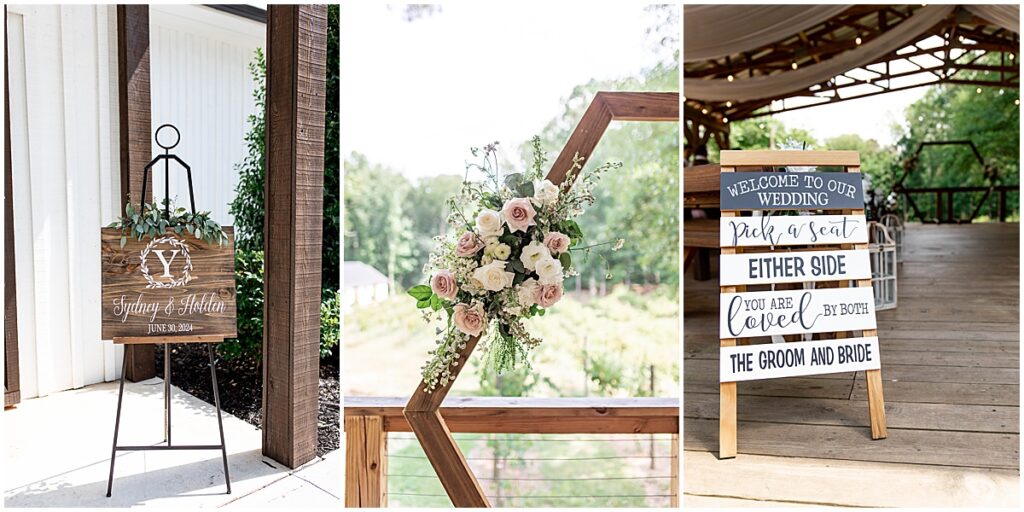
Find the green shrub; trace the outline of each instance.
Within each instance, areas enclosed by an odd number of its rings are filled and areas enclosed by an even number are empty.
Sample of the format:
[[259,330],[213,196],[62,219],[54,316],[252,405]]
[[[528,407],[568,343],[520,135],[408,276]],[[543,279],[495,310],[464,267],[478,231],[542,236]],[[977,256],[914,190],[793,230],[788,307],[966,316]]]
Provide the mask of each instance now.
[[[264,295],[264,255],[262,251],[250,251],[238,249],[235,256],[235,275],[237,295],[237,338],[228,340],[220,345],[219,351],[226,359],[245,358],[260,359],[262,354]],[[340,342],[340,297],[338,292],[325,288],[322,292],[320,312],[320,357],[327,357]]]
[[322,289],[322,296],[320,312],[320,357],[325,358],[329,356],[334,348],[340,343],[340,292],[326,288]]
[[258,359],[261,357],[263,333],[263,319],[264,299],[263,294],[264,258],[263,251],[236,249],[235,260],[236,301],[237,317],[237,338],[228,340],[220,345],[219,351],[227,360],[242,357]]

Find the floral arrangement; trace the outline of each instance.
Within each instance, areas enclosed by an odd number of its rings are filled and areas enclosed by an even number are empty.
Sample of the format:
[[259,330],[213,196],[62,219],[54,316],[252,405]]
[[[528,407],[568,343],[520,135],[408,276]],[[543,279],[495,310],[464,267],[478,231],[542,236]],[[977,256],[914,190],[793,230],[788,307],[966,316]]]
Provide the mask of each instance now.
[[[487,363],[500,372],[526,362],[527,352],[542,342],[527,331],[523,320],[543,314],[563,297],[563,278],[576,275],[571,254],[578,251],[588,252],[601,244],[583,247],[584,234],[574,219],[595,201],[593,189],[603,173],[622,164],[605,164],[587,173],[573,187],[571,179],[559,186],[543,178],[545,162],[538,137],[532,140],[534,157],[530,172],[502,175],[498,170],[497,143],[470,150],[481,162],[467,164],[466,177],[460,194],[448,200],[450,233],[435,238],[436,246],[423,272],[430,276],[429,283],[416,286],[409,290],[427,320],[445,319],[445,327],[437,329],[437,347],[429,353],[433,356],[422,368],[425,391],[429,392],[450,382],[460,354],[472,337],[480,337],[488,358]],[[488,178],[480,183],[469,182],[469,171],[476,169]],[[577,155],[567,176],[574,176],[580,169],[582,159]],[[619,249],[624,241],[615,241],[613,250]]]
[[[125,206],[125,214],[107,227],[120,229],[122,233],[119,246],[124,247],[129,236],[133,237],[140,241],[147,237],[154,238],[164,233],[168,229],[172,229],[179,235],[186,231],[197,239],[203,240],[210,244],[217,243],[222,245],[228,240],[219,223],[213,220],[209,211],[202,211],[194,214],[181,207],[174,207],[163,200],[163,206],[154,203],[145,203],[141,212],[129,201]],[[164,207],[169,211],[169,217],[164,217]]]

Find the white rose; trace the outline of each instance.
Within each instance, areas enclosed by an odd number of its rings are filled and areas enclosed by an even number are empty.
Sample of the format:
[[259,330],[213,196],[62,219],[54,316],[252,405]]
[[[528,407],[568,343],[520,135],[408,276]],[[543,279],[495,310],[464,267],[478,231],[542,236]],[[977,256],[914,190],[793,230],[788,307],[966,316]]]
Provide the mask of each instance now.
[[542,285],[560,284],[563,279],[563,271],[561,262],[549,256],[536,262],[536,271],[539,277],[539,283]]
[[484,238],[485,249],[486,248],[492,249],[500,243],[497,236],[488,236]]
[[534,195],[533,199],[540,205],[547,205],[557,201],[559,193],[559,188],[550,181],[546,179],[534,184]]
[[492,249],[492,253],[495,258],[501,260],[507,260],[511,253],[511,248],[506,244],[499,244]]
[[520,306],[529,307],[535,304],[536,291],[539,286],[537,279],[531,278],[521,283],[518,288],[517,292]]
[[523,248],[520,258],[526,269],[534,270],[538,261],[544,258],[550,258],[551,256],[549,251],[543,243],[534,241]]
[[514,274],[505,270],[506,261],[499,260],[495,260],[480,267],[473,272],[473,277],[480,283],[483,288],[489,291],[498,291],[511,286],[514,278]]
[[501,235],[503,231],[503,221],[500,213],[496,211],[488,209],[484,209],[477,215],[476,222],[476,226],[479,233],[482,237],[496,237]]

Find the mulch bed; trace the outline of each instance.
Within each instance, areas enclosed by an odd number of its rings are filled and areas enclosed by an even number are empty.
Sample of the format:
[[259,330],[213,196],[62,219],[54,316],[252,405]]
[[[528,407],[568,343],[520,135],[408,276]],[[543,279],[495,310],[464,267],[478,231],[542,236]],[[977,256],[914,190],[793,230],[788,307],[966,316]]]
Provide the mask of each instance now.
[[[232,360],[218,358],[217,371],[221,403],[223,410],[257,427],[261,427],[262,397],[262,373],[261,362],[243,358]],[[339,360],[337,352],[320,361],[318,432],[317,455],[321,456],[340,447],[340,405]],[[205,344],[180,344],[171,346],[172,384],[194,396],[212,404],[213,398],[208,363],[208,352]],[[163,378],[163,346],[156,346],[157,376]]]

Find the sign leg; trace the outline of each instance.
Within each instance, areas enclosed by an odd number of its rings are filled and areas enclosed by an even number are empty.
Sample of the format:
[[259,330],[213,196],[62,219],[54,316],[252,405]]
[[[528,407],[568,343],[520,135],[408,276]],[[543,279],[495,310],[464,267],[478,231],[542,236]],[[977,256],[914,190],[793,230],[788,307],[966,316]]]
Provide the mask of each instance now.
[[164,343],[164,377],[165,411],[165,439],[167,446],[171,446],[171,390],[170,386],[171,378],[170,349],[170,344]]
[[214,350],[214,345],[211,343],[207,343],[210,364],[211,378],[212,385],[217,417],[224,470],[227,494],[231,494],[231,488],[223,424],[222,419],[215,363]]
[[721,459],[736,457],[737,451],[737,382],[724,382],[720,384],[720,408],[719,457]]
[[883,389],[880,369],[874,370],[868,370],[865,372],[867,383],[871,432],[873,440],[877,440],[887,438],[887,431],[884,404]]
[[123,356],[122,374],[120,380],[117,409],[115,419],[115,427],[112,445],[112,450],[106,497],[111,497],[113,475],[117,448],[117,444],[123,399],[124,386],[127,372],[128,362],[128,355],[126,352]]

